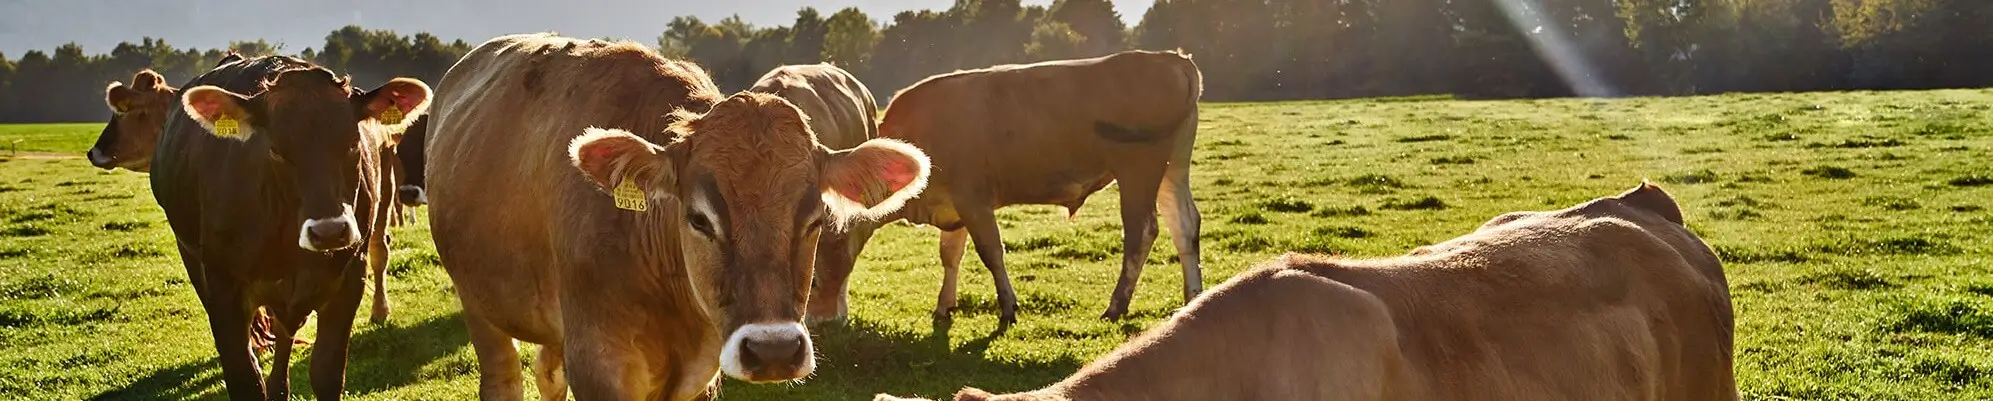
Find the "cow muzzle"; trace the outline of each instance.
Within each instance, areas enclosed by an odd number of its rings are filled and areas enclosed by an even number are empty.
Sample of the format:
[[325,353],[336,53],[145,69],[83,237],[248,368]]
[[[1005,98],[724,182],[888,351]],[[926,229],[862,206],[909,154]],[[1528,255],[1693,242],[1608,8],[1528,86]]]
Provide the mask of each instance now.
[[401,204],[407,206],[420,206],[427,204],[426,192],[423,187],[412,185],[401,185],[397,191],[398,199]]
[[759,323],[742,326],[731,334],[721,352],[721,366],[724,373],[737,379],[755,383],[762,383],[794,380],[809,376],[814,371],[814,352],[812,343],[803,325],[797,322]]
[[117,160],[107,155],[100,148],[92,147],[86,154],[87,158],[92,165],[99,168],[108,170],[117,167],[115,164]]
[[352,215],[350,213],[327,219],[306,219],[300,230],[299,246],[306,250],[322,252],[328,252],[352,247],[359,243],[359,230]]

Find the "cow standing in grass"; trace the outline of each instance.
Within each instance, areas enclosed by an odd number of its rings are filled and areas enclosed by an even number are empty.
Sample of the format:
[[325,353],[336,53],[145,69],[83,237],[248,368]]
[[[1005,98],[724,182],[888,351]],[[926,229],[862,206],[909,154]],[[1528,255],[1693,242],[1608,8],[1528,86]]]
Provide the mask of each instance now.
[[799,109],[778,97],[751,92],[723,98],[705,73],[693,64],[664,59],[644,45],[533,34],[500,37],[479,45],[449,71],[438,87],[438,113],[432,116],[427,147],[431,228],[438,253],[455,286],[479,361],[481,399],[519,400],[523,382],[515,339],[542,345],[532,370],[543,399],[564,399],[567,389],[583,400],[690,399],[706,395],[721,374],[752,382],[791,381],[812,373],[815,352],[802,321],[820,231],[888,213],[921,191],[929,169],[921,151],[896,141],[876,140],[838,152],[818,144]]
[[[1734,376],[1734,316],[1722,265],[1707,245],[1686,228],[1677,203],[1660,188],[1644,184],[1634,190],[1556,211],[1510,213],[1495,218],[1470,234],[1395,258],[1364,260],[1290,254],[1263,264],[1216,287],[1164,322],[1058,383],[1037,391],[997,396],[970,387],[956,394],[955,400],[1064,401],[1095,400],[1738,400]],[[878,401],[901,400],[881,394]]]
[[273,368],[265,382],[249,340],[252,314],[264,307],[274,319],[273,332],[288,340],[314,311],[321,317],[310,369],[311,386],[318,400],[338,399],[342,393],[349,337],[369,265],[382,266],[387,262],[387,223],[393,186],[380,165],[382,154],[391,150],[390,135],[424,112],[430,91],[422,82],[401,77],[373,90],[355,90],[346,79],[297,58],[272,56],[230,63],[196,78],[181,97],[182,108],[167,120],[151,164],[151,188],[172,229],[185,267],[206,311],[228,391],[235,400],[288,398],[291,341],[276,341]]
[[[946,320],[955,305],[960,262],[969,240],[993,277],[1003,324],[1014,323],[1017,299],[1008,277],[995,209],[1010,205],[1043,204],[1063,206],[1075,214],[1087,197],[1114,181],[1120,186],[1124,252],[1119,280],[1103,318],[1117,319],[1126,314],[1148,254],[1158,234],[1156,218],[1158,208],[1179,252],[1185,300],[1195,296],[1202,288],[1198,239],[1200,217],[1190,193],[1189,171],[1198,120],[1201,74],[1188,55],[1170,52],[1131,51],[1097,58],[1002,66],[933,76],[899,92],[888,105],[879,129],[880,137],[904,140],[929,153],[937,170],[931,187],[894,217],[939,228],[944,277],[933,316]],[[823,262],[821,282],[843,283],[853,270],[851,260]],[[838,287],[815,297],[825,304],[844,305],[846,294]],[[856,229],[848,241],[866,242],[870,230]]]
[[[114,114],[86,156],[94,166],[107,170],[122,168],[137,172],[149,172],[161,133],[174,116],[182,115],[180,90],[163,83],[164,78],[149,69],[136,74],[130,87],[114,81],[106,90],[106,103]],[[398,152],[385,153],[381,165],[393,172],[394,182],[405,182],[400,178],[410,175],[419,195],[421,167],[420,146],[418,142],[412,155],[407,155],[407,146],[397,145]],[[385,288],[385,263],[378,263],[371,270],[373,289],[371,321],[376,323],[385,322],[390,314],[389,300]],[[255,334],[253,338],[258,349],[263,349],[276,340],[275,334],[269,331],[267,312],[258,311],[254,320]],[[230,66],[245,59],[238,53],[229,53],[217,64],[216,69],[230,72],[209,72],[188,85],[200,84],[205,77],[216,74],[238,74],[242,66]],[[419,142],[422,116],[410,116],[417,122],[407,128]],[[418,205],[404,204],[394,210],[398,213],[404,208]],[[400,137],[402,133],[394,132],[389,136]],[[405,175],[401,171],[413,171]]]
[[[806,65],[792,65],[779,67],[764,75],[747,91],[774,94],[793,104],[804,113],[812,130],[821,144],[832,149],[850,149],[878,136],[877,119],[878,109],[872,94],[858,79],[846,71],[826,63]],[[861,223],[852,225],[846,230],[833,230],[823,233],[819,243],[831,246],[818,246],[816,259],[818,265],[851,266],[865,245],[865,241],[852,241],[847,238],[869,238],[877,224]],[[848,274],[829,276],[819,276],[813,285],[807,315],[812,321],[846,317],[848,307],[842,295],[847,292]]]

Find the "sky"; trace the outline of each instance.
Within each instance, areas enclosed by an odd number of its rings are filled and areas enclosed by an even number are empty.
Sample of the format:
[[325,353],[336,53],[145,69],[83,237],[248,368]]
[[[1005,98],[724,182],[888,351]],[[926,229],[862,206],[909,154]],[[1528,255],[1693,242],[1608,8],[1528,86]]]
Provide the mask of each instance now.
[[[825,17],[844,7],[857,6],[879,23],[890,22],[892,15],[904,10],[949,8],[951,0],[401,0],[0,0],[0,53],[13,60],[32,48],[47,51],[67,42],[76,42],[89,54],[106,53],[120,41],[136,42],[144,36],[159,38],[176,47],[219,48],[231,41],[263,39],[283,45],[283,52],[292,53],[322,45],[326,34],[345,25],[358,25],[370,29],[388,29],[404,35],[427,31],[445,40],[462,39],[474,45],[492,37],[514,33],[550,31],[573,37],[612,37],[653,44],[672,17],[691,14],[711,23],[736,13],[755,26],[789,25],[800,7],[813,6]],[[1133,26],[1154,0],[1112,0],[1125,22]],[[1022,0],[1025,5],[1049,5],[1053,0]]]

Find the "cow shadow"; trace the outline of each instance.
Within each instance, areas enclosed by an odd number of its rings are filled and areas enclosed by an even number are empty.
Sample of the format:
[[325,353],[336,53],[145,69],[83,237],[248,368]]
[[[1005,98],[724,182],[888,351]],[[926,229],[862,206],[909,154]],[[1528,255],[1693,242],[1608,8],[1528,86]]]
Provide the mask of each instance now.
[[[355,328],[360,332],[353,336],[349,349],[346,384],[343,390],[352,395],[369,394],[419,382],[422,368],[433,361],[457,352],[468,345],[468,333],[458,312],[434,317],[412,325],[392,325]],[[198,362],[190,362],[158,370],[121,388],[108,391],[89,398],[96,400],[226,399],[218,358],[210,356]],[[309,368],[312,358],[310,345],[301,345],[304,351],[294,353],[290,362],[291,393],[295,396],[311,394]],[[268,365],[272,357],[267,354],[258,354],[259,361]]]
[[992,343],[1007,331],[1005,327],[953,346],[950,339],[951,323],[945,320],[935,322],[932,331],[925,334],[891,328],[875,322],[855,319],[839,323],[831,323],[812,328],[818,356],[815,374],[800,384],[755,385],[729,379],[721,387],[721,399],[841,400],[869,400],[877,393],[945,399],[966,385],[997,392],[1020,391],[1039,388],[1074,373],[1083,362],[1067,358],[1048,362],[992,359],[987,353]]
[[[437,360],[458,352],[468,346],[468,331],[459,311],[432,317],[416,323],[404,325],[391,323],[370,328],[359,326],[350,344],[345,391],[356,395],[370,394],[416,383],[424,380],[421,376],[423,367]],[[310,394],[309,381],[299,379],[309,376],[309,357],[301,359],[294,357],[292,361],[292,394]]]
[[111,390],[92,396],[88,400],[165,400],[192,399],[212,389],[220,389],[222,380],[218,358],[209,357],[204,360],[185,363],[155,371],[125,387]]

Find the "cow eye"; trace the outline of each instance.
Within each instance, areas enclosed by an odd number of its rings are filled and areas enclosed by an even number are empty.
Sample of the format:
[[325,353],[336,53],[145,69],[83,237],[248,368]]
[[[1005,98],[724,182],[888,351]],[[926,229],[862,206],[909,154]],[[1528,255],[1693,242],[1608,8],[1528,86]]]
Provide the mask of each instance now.
[[711,222],[705,215],[695,212],[686,214],[686,221],[696,230],[710,237],[715,236]]

